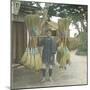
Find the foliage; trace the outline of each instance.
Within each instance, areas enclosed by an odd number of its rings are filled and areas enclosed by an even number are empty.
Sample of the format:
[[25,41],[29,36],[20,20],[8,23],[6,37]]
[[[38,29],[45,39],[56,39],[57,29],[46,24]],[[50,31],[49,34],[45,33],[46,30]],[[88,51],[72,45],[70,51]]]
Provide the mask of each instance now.
[[87,45],[87,32],[84,32],[80,33],[80,37],[79,35],[80,39],[80,44],[78,49],[76,53],[76,54],[81,55],[86,55],[87,53],[87,48],[88,50]]
[[80,39],[78,38],[70,38],[69,41],[69,48],[70,50],[74,50],[78,48],[80,44]]
[[[53,4],[53,5],[49,7],[48,13],[50,17],[53,16],[57,16],[63,18],[70,18],[71,19],[73,24],[75,24],[76,27],[78,21],[82,23],[81,24],[84,30],[87,31],[87,27],[86,29],[87,25],[87,6],[85,5],[71,5],[67,4],[69,5],[65,4]],[[83,23],[86,22],[86,25]]]

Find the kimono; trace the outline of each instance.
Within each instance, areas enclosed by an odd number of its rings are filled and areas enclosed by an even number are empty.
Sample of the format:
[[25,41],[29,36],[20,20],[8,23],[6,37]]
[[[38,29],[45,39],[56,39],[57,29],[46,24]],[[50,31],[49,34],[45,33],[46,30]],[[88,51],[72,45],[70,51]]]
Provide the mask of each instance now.
[[54,63],[54,55],[56,52],[56,42],[54,38],[50,37],[44,37],[41,41],[39,45],[42,46],[43,46],[42,55],[42,62],[45,64],[49,65],[53,65]]

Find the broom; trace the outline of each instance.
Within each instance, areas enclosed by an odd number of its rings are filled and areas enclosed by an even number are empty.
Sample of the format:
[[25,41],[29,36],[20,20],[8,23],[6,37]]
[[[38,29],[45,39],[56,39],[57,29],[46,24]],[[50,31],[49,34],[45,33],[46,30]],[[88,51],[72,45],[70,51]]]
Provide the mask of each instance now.
[[34,15],[28,15],[25,17],[25,21],[26,25],[28,28],[28,29],[32,34],[33,35],[39,35],[41,31],[39,30],[41,30],[40,27],[41,22],[39,17],[40,16],[36,14]]
[[27,15],[25,18],[25,23],[28,30],[27,31],[27,46],[26,51],[25,51],[23,56],[22,57],[21,62],[26,68],[30,68],[31,70],[32,66],[31,68],[32,64],[31,59],[31,54],[29,49],[30,43],[30,31],[33,25],[32,19],[30,15]]
[[42,62],[40,53],[37,47],[37,51],[34,58],[35,60],[35,66],[34,67],[35,71],[39,71],[40,70],[42,66]]
[[24,65],[27,63],[27,59],[29,58],[30,60],[29,56],[30,58],[29,54],[29,50],[30,52],[29,47],[29,40],[28,35],[29,37],[28,33],[28,29],[27,31],[27,47],[21,59],[20,63]]
[[67,41],[66,39],[68,37],[66,35],[69,29],[69,26],[71,21],[69,19],[65,18],[58,20],[58,30],[61,36],[61,34],[64,34],[60,37],[62,37],[64,41],[63,42],[65,46]]
[[[40,70],[41,66],[41,59],[39,53],[37,54],[34,53],[33,55],[33,49],[34,51],[36,47],[37,49],[36,45],[37,41],[36,42],[36,37],[35,36],[38,36],[40,34],[38,30],[39,30],[40,22],[39,24],[40,20],[39,22],[40,18],[39,20],[38,15],[27,15],[25,19],[25,22],[28,29],[29,34],[29,38],[30,42],[29,40],[30,48],[31,48],[29,53],[28,53],[26,62],[24,62],[24,66],[31,69],[35,69],[36,71]],[[34,36],[32,36],[33,34]]]
[[58,47],[57,52],[57,61],[60,65],[61,68],[64,68],[68,63],[70,66],[70,53],[67,47],[65,46],[64,48],[63,43],[60,43],[62,44]]
[[[64,68],[66,64],[70,62],[70,54],[68,49],[67,48],[66,42],[67,42],[66,38],[66,34],[69,29],[70,21],[69,19],[65,18],[58,20],[58,27],[59,33],[63,34],[62,36],[61,34],[62,41],[61,45],[58,47],[57,54],[57,60],[60,65],[60,67]],[[63,43],[63,44],[62,45],[62,43]]]
[[34,37],[33,35],[32,40],[31,47],[32,45],[31,52],[32,52],[31,57],[32,57],[31,62],[32,68],[33,66],[35,71],[39,71],[40,70],[42,66],[42,62],[41,58],[40,53],[37,46],[37,38],[39,37]]

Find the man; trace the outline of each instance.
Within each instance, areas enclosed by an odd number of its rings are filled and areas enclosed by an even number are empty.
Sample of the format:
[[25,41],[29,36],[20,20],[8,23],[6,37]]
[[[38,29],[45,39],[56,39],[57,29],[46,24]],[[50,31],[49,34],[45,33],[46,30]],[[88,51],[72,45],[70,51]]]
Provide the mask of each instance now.
[[42,57],[42,63],[43,61],[42,70],[42,76],[43,76],[42,81],[43,83],[46,79],[46,70],[48,69],[49,76],[49,80],[52,81],[52,67],[54,63],[54,55],[56,52],[56,42],[52,36],[51,35],[51,30],[47,30],[46,33],[46,37],[43,38],[40,43],[40,46],[43,46]]

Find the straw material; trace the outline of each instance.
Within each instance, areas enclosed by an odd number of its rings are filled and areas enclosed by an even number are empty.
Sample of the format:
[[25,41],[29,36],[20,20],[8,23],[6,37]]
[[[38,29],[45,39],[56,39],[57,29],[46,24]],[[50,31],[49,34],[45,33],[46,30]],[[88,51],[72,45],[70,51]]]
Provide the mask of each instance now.
[[58,20],[58,30],[61,31],[67,31],[69,29],[70,21],[69,19],[65,18]]
[[28,56],[28,51],[29,53],[28,49],[29,50],[27,47],[21,59],[20,63],[23,64],[25,63]]
[[27,28],[31,33],[33,35],[40,35],[40,27],[41,21],[39,17],[40,16],[36,14],[34,15],[27,15],[25,18],[25,23]]
[[67,47],[63,47],[61,43],[61,46],[58,47],[57,52],[57,61],[60,65],[61,68],[62,66],[62,68],[66,66],[66,64],[70,64],[70,52]]
[[39,49],[36,48],[32,48],[31,50],[27,50],[25,51],[23,57],[22,55],[21,64],[23,64],[25,68],[32,69],[36,71],[39,71],[42,67],[42,62],[40,54],[37,50]]
[[35,55],[35,67],[34,67],[36,71],[39,71],[42,67],[42,62],[40,54],[39,53]]

